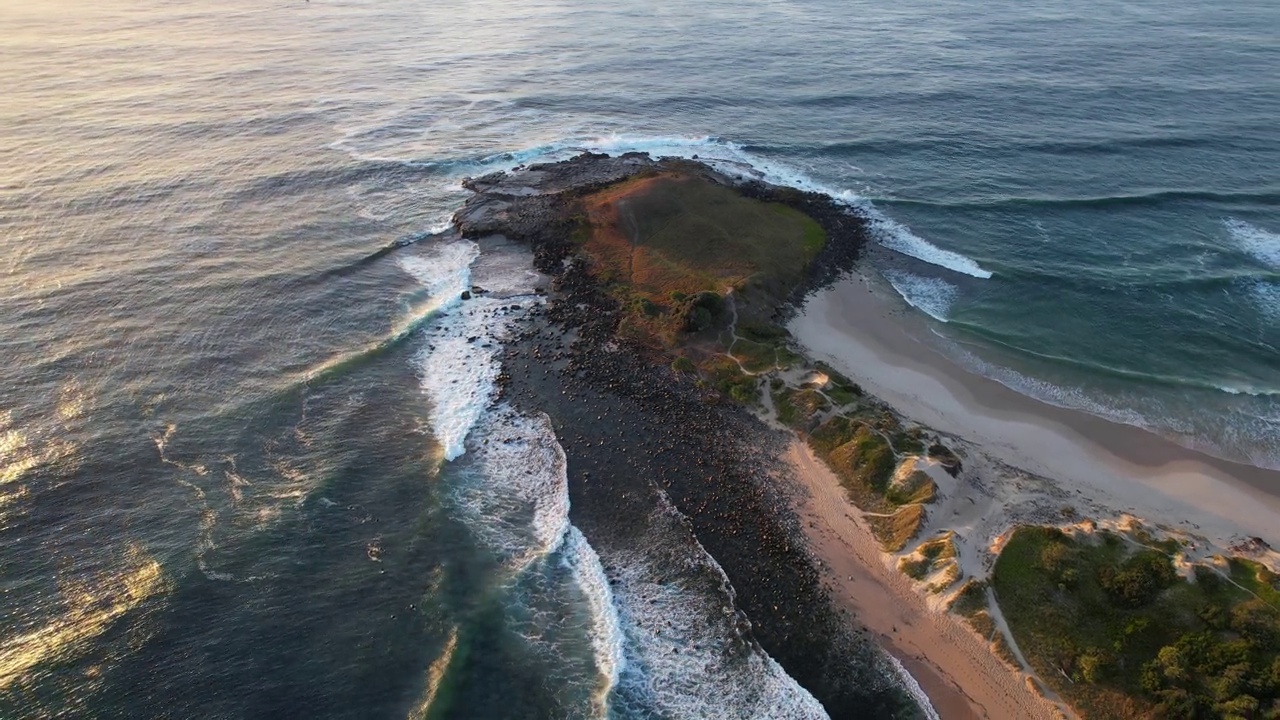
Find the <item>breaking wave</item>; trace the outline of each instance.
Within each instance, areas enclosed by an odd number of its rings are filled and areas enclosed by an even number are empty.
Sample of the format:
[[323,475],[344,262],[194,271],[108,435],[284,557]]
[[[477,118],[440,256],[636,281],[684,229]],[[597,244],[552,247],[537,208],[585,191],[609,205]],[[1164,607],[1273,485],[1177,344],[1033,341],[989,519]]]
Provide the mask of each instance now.
[[[454,460],[466,452],[465,438],[495,397],[497,377],[500,371],[498,351],[512,320],[522,311],[542,301],[532,293],[532,287],[515,294],[493,290],[492,294],[477,295],[464,303],[461,295],[471,287],[473,264],[480,255],[479,247],[471,241],[451,241],[435,246],[424,256],[407,256],[399,258],[400,267],[419,280],[430,297],[429,307],[439,314],[428,331],[426,345],[416,358],[420,381],[432,404],[430,420],[433,431],[442,447],[445,461]],[[524,261],[507,259],[510,266]]]
[[903,298],[910,305],[943,322],[948,322],[951,307],[957,298],[959,291],[957,287],[941,279],[918,276],[908,272],[896,270],[887,270],[883,273],[891,285]]
[[933,707],[924,691],[916,680],[906,669],[896,657],[889,653],[884,653],[889,663],[902,685],[921,709],[927,720],[942,720]]
[[1233,239],[1241,249],[1266,266],[1274,270],[1280,270],[1280,235],[1235,218],[1227,218],[1223,222]]
[[[619,704],[637,714],[689,720],[711,717],[745,720],[764,717],[780,719],[824,719],[829,717],[818,701],[740,631],[733,590],[721,568],[695,539],[677,549],[668,547],[658,552],[625,552],[606,558],[614,583],[614,594],[626,639],[624,649],[628,661],[618,683]],[[682,533],[673,509],[665,509],[651,527],[651,537],[674,543]],[[664,557],[660,566],[654,558]]]

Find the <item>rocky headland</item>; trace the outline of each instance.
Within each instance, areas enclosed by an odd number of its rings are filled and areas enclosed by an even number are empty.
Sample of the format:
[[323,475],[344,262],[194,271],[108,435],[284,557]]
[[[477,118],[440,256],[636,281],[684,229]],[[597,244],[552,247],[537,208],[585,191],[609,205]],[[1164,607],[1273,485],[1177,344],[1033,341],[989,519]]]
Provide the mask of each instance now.
[[[504,398],[521,409],[549,415],[566,454],[573,522],[606,558],[640,546],[668,561],[670,583],[716,585],[715,574],[683,570],[689,547],[705,548],[723,570],[731,617],[709,612],[705,622],[725,624],[741,648],[759,646],[818,699],[832,717],[909,717],[921,712],[875,645],[909,668],[942,717],[1140,717],[1172,707],[1197,708],[1217,718],[1237,706],[1272,712],[1280,685],[1268,686],[1274,623],[1263,606],[1232,625],[1237,609],[1275,594],[1274,553],[1254,542],[1243,560],[1208,540],[1126,520],[1121,505],[1009,465],[958,434],[933,431],[863,389],[857,368],[820,362],[790,331],[817,321],[796,315],[807,297],[851,276],[870,241],[864,220],[827,196],[731,177],[697,161],[632,154],[590,155],[466,180],[474,195],[454,218],[459,233],[482,244],[498,237],[530,246],[548,299],[504,351],[501,380]],[[1179,682],[1155,657],[1198,631],[1212,647],[1250,637],[1238,687],[1218,688]],[[1179,626],[1124,644],[1145,616],[1174,611],[1191,616]],[[1129,627],[1113,627],[1111,602],[1122,604]],[[1033,622],[1036,607],[1053,608],[1054,625]],[[1206,572],[1229,580],[1207,594]],[[1152,554],[1137,562],[1130,545]]]

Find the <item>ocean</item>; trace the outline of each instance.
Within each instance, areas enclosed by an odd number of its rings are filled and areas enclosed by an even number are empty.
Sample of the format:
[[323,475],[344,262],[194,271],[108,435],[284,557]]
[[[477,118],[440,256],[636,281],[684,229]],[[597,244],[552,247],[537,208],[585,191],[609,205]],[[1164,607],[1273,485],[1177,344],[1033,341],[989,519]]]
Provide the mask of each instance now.
[[[877,270],[945,341],[956,362],[1045,401],[1136,425],[1221,457],[1280,469],[1280,5],[1269,0],[837,3],[830,0],[419,3],[402,0],[9,2],[0,7],[0,348],[0,718],[825,717],[822,706],[758,647],[735,642],[730,583],[694,537],[680,545],[695,582],[668,583],[654,554],[594,546],[573,521],[562,442],[548,420],[497,401],[498,353],[516,318],[543,303],[522,248],[485,248],[441,234],[466,196],[461,178],[592,150],[698,157],[725,171],[831,194],[869,219],[890,261]],[[477,282],[492,293],[463,307],[458,294]]]

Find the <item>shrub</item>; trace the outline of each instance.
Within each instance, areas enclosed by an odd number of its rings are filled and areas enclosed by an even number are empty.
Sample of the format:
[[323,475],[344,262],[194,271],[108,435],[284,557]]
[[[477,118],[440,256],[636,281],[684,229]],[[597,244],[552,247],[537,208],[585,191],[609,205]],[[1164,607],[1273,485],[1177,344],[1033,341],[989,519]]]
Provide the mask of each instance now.
[[682,311],[684,329],[689,332],[700,332],[711,328],[720,323],[724,313],[724,300],[720,295],[712,291],[702,291],[692,297]]
[[927,558],[905,558],[899,563],[899,568],[902,573],[913,579],[918,581],[923,579],[928,573],[932,565],[932,560]]
[[1214,594],[1223,587],[1223,580],[1221,576],[1211,568],[1203,565],[1196,565],[1194,568],[1194,577],[1196,582],[1203,590],[1207,594]]
[[1098,578],[1099,585],[1108,593],[1117,604],[1127,607],[1138,607],[1149,603],[1163,590],[1173,584],[1178,578],[1169,555],[1153,550],[1144,550],[1129,558],[1117,567],[1108,565],[1099,569]]
[[1110,668],[1114,663],[1114,658],[1107,652],[1098,648],[1091,648],[1076,659],[1076,676],[1078,680],[1092,684],[1096,684],[1103,681],[1106,677]]

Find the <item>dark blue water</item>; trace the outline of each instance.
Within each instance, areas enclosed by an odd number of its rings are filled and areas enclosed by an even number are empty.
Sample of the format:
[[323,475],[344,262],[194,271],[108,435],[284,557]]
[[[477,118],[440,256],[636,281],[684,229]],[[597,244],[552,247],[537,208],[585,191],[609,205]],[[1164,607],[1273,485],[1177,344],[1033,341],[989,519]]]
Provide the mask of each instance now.
[[[382,255],[387,246],[437,230],[461,201],[460,177],[589,148],[698,155],[740,172],[829,191],[874,219],[883,245],[921,260],[887,278],[955,343],[957,360],[1040,398],[1146,427],[1226,457],[1279,466],[1280,399],[1280,6],[1263,0],[1220,3],[830,2],[417,3],[313,2],[7,3],[0,11],[0,301],[0,715],[7,717],[533,717],[594,716],[815,715],[812,700],[764,656],[732,657],[715,649],[723,629],[686,617],[679,637],[646,634],[642,607],[668,612],[722,602],[714,581],[672,589],[653,582],[643,557],[598,557],[567,522],[555,440],[538,421],[489,407],[492,365],[455,347],[461,332],[495,325],[482,304],[466,315],[445,301],[474,276],[504,287],[506,303],[532,303],[517,249],[479,257],[466,244],[433,241]],[[669,645],[696,636],[709,651],[686,666],[657,663]],[[510,457],[476,451],[483,433],[508,433]],[[509,467],[541,467],[530,484]]]

